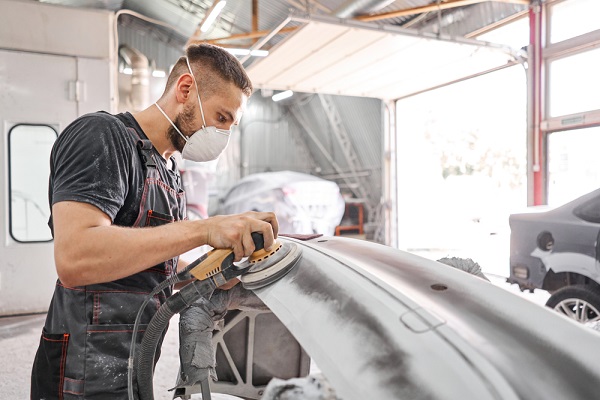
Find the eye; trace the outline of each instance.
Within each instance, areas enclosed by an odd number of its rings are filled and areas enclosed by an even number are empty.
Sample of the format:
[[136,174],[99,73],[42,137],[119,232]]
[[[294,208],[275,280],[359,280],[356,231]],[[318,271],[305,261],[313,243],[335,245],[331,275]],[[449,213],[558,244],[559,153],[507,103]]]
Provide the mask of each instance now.
[[220,115],[219,113],[218,118],[219,123],[225,123],[227,120],[227,118],[221,114]]

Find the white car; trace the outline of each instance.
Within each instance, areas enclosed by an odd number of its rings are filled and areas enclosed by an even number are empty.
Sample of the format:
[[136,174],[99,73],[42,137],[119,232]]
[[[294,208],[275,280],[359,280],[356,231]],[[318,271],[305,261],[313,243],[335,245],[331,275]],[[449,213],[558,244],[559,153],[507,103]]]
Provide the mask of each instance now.
[[339,225],[345,210],[345,202],[336,183],[312,175],[290,171],[281,171],[252,174],[242,179],[231,188],[224,198],[219,209],[219,214],[234,214],[249,211],[274,211],[279,221],[279,231],[283,233],[310,234],[317,233],[327,235],[333,235],[337,225]]

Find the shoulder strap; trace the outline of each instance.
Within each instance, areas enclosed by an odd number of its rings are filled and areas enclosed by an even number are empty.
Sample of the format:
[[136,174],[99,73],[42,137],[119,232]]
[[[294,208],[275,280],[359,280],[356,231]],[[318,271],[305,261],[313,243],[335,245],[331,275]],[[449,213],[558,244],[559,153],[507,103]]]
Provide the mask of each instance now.
[[156,164],[155,160],[153,156],[153,146],[151,141],[147,139],[142,139],[140,135],[135,128],[127,125],[125,117],[121,113],[114,116],[123,124],[127,131],[132,137],[136,142],[138,153],[144,165],[144,170],[148,170],[148,167],[156,168]]
[[[152,156],[153,150],[153,146],[151,140],[145,140],[141,139],[137,141],[137,145],[138,151],[142,160],[144,164],[145,168],[151,167],[156,169],[156,164],[153,155]],[[127,128],[130,129],[132,128]]]

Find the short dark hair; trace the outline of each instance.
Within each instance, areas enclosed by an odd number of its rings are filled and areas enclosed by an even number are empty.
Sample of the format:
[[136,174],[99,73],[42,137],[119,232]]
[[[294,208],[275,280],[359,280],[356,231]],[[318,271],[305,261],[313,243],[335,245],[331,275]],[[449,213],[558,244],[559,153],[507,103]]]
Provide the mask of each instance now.
[[187,56],[200,90],[204,96],[209,97],[218,89],[219,84],[224,82],[233,83],[248,97],[252,94],[253,88],[251,81],[239,60],[234,56],[221,47],[209,44],[194,44],[187,47],[186,52],[186,56],[180,57],[174,66],[168,78],[165,89],[165,93],[173,86],[181,75],[189,72],[186,61]]

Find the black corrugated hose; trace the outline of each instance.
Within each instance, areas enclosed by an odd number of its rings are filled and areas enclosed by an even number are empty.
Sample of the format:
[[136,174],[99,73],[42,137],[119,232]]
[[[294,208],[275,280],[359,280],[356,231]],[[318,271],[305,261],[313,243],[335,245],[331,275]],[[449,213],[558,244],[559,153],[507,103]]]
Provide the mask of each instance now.
[[128,400],[135,400],[134,393],[133,377],[134,363],[134,358],[136,351],[137,335],[142,314],[148,303],[155,295],[163,290],[167,287],[171,286],[177,283],[191,279],[190,270],[196,266],[207,258],[209,254],[205,254],[189,265],[182,271],[160,283],[147,295],[145,300],[139,310],[135,320],[130,348],[130,352],[128,362]]
[[137,371],[138,393],[141,400],[153,400],[153,380],[154,360],[157,347],[164,331],[173,315],[182,311],[191,305],[194,301],[200,297],[210,298],[216,286],[212,278],[201,281],[195,281],[187,285],[178,292],[169,297],[166,301],[159,309],[150,322],[145,332],[143,337],[136,367]]
[[[144,334],[137,362],[136,361],[136,339],[140,321],[143,311],[152,297],[166,287],[192,278],[190,271],[208,257],[208,252],[190,264],[182,271],[158,285],[147,297],[138,312],[134,326],[128,363],[128,400],[137,400],[134,396],[133,373],[136,366],[139,400],[153,400],[153,374],[155,353],[163,333],[173,315],[184,310],[200,297],[210,298],[217,286],[216,282],[225,282],[238,275],[241,271],[233,269],[223,271],[202,281],[196,280],[188,284],[183,288],[169,297],[156,313],[150,322]],[[264,248],[264,242],[262,234],[253,231],[252,236],[256,251]],[[233,253],[223,263],[233,263]]]

